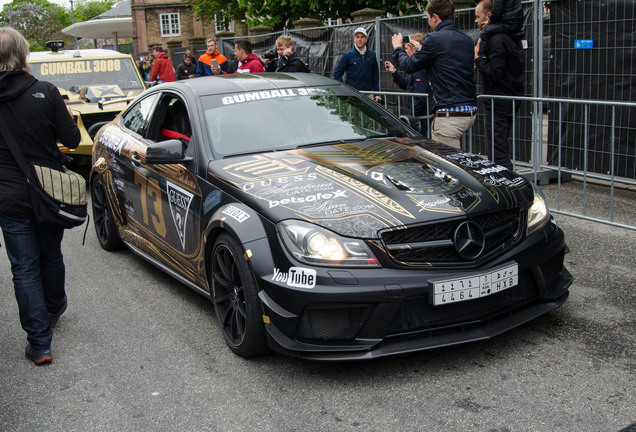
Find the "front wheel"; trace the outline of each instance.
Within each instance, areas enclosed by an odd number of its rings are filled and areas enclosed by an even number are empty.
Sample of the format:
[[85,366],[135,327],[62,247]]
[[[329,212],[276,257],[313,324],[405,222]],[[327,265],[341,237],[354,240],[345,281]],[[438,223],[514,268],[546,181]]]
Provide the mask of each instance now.
[[222,234],[216,241],[212,252],[211,263],[211,281],[212,299],[217,320],[221,328],[226,343],[234,353],[243,357],[253,357],[264,353],[268,351],[264,325],[262,319],[262,312],[255,281],[238,242],[228,234]]
[[101,178],[96,178],[92,184],[91,191],[92,210],[95,230],[100,245],[104,250],[111,251],[119,249],[123,247],[123,243],[119,237],[117,232],[117,228],[108,201],[105,186]]

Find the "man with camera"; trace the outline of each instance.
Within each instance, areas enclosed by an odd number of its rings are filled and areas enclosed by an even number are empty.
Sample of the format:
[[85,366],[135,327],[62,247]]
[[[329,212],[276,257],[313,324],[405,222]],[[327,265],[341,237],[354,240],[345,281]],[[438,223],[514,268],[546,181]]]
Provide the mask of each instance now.
[[265,60],[265,72],[276,72],[278,65],[278,47],[275,47],[269,50],[262,53],[261,57]]
[[[389,61],[385,61],[384,66],[386,71],[392,75],[393,81],[403,90],[409,93],[428,93],[429,91],[427,78],[425,68],[411,73],[407,73],[405,77],[398,73],[394,65]],[[428,135],[429,113],[429,102],[426,96],[408,96],[406,100],[407,102],[407,115],[416,116],[420,119],[420,133],[424,136]],[[424,40],[424,36],[420,33],[403,36],[404,48],[408,56],[412,56],[414,52],[420,48]]]
[[408,73],[425,70],[433,97],[433,107],[435,114],[431,129],[431,139],[461,149],[461,137],[474,125],[477,109],[477,103],[475,85],[473,78],[473,62],[474,46],[471,38],[457,28],[454,21],[455,9],[453,0],[429,0],[427,6],[427,15],[428,23],[433,32],[428,35],[419,49],[409,56],[403,46],[403,37],[401,33],[392,36],[393,54],[393,64]]
[[266,52],[261,56],[267,61],[266,72],[311,72],[308,66],[294,51],[294,41],[289,35],[281,35],[276,41],[276,48]]

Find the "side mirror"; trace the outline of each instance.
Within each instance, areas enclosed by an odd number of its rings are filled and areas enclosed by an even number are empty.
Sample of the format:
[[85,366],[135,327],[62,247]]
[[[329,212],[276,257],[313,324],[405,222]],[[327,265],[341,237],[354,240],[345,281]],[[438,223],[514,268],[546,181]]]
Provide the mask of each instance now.
[[191,158],[185,156],[186,146],[183,142],[178,139],[172,139],[164,141],[160,141],[146,149],[145,164],[161,164],[182,163],[191,160]]

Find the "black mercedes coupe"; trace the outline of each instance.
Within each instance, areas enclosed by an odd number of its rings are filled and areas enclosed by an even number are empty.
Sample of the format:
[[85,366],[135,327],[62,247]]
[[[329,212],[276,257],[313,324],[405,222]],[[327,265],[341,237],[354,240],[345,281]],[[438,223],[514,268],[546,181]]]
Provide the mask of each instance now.
[[95,137],[90,182],[95,230],[101,246],[108,251],[125,246],[191,288],[211,299],[219,326],[230,350],[246,358],[272,350],[313,360],[356,360],[405,353],[490,338],[559,307],[566,299],[573,278],[564,267],[565,237],[549,213],[541,190],[519,175],[480,157],[425,139],[370,98],[338,82],[315,74],[263,74],[199,78],[154,86],[140,95],[112,122],[102,128]]

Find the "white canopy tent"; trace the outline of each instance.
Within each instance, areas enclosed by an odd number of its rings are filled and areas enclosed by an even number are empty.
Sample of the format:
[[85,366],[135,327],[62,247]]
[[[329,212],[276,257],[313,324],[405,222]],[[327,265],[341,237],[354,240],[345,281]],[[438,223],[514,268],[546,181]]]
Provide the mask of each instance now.
[[118,51],[118,38],[130,38],[134,37],[130,1],[123,1],[118,5],[110,10],[90,20],[73,24],[63,29],[62,33],[79,38],[98,39],[114,39],[114,48]]

